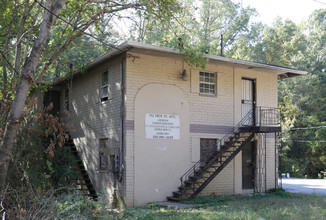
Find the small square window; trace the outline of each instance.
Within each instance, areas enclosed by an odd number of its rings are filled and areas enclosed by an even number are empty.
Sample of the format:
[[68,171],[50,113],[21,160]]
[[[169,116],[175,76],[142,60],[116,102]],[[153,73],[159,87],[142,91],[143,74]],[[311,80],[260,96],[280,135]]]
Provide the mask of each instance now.
[[200,94],[211,95],[216,95],[216,74],[214,73],[204,72],[200,72],[200,84],[199,86],[200,90]]

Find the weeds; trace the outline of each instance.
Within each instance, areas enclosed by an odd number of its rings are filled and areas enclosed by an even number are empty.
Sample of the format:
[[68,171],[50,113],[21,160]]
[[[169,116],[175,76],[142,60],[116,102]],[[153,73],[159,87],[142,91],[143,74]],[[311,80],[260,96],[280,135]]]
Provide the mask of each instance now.
[[193,208],[180,209],[172,208],[165,208],[154,203],[142,208],[132,208],[123,210],[113,209],[107,206],[107,201],[100,197],[99,201],[94,201],[82,195],[77,191],[64,189],[65,193],[53,191],[22,194],[18,192],[9,192],[3,200],[3,207],[7,214],[8,219],[112,219],[116,220],[123,219],[147,219],[145,220],[174,219],[326,219],[326,196],[295,194],[290,194],[278,189],[265,195],[243,196],[230,196],[199,198],[187,203],[195,204]]

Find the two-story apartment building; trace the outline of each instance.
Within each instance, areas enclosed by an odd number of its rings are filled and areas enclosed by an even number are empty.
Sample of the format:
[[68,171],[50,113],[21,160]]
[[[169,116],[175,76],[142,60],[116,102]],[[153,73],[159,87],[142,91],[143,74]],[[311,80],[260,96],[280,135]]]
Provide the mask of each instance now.
[[65,119],[73,124],[76,131],[70,133],[96,192],[112,198],[114,193],[118,193],[127,206],[140,206],[149,202],[166,200],[168,195],[170,200],[177,201],[198,196],[221,195],[232,195],[266,191],[277,186],[278,169],[277,162],[277,134],[280,130],[277,111],[278,104],[277,95],[278,80],[305,74],[304,71],[217,56],[207,55],[208,63],[205,70],[189,66],[178,52],[172,49],[128,41],[93,61],[87,66],[87,73],[76,72],[72,76],[56,81],[52,86],[52,94],[56,93],[57,107],[62,114],[65,109],[70,111],[71,116]]

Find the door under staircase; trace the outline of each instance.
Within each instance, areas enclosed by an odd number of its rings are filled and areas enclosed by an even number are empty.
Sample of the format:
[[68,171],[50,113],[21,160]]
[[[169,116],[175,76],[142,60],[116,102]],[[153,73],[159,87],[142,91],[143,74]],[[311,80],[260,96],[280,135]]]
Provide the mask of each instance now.
[[[190,200],[195,198],[239,153],[246,145],[252,141],[256,133],[277,132],[281,131],[278,118],[278,110],[275,108],[268,108],[256,107],[248,111],[245,116],[243,116],[241,121],[234,127],[234,131],[226,135],[220,140],[217,142],[215,152],[213,150],[210,158],[205,157],[205,161],[200,160],[191,167],[180,179],[181,184],[177,191],[173,192],[173,195],[166,198],[170,201],[178,202],[184,200]],[[255,116],[255,120],[253,120],[253,115]]]

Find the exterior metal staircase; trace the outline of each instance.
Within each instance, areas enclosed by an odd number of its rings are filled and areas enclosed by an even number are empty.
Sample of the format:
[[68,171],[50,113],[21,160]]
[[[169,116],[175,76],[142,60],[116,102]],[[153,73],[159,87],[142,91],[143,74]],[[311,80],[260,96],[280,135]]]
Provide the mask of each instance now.
[[[278,124],[278,111],[274,108],[268,108],[256,107],[249,111],[243,119],[234,127],[234,131],[226,135],[217,143],[216,150],[208,161],[199,161],[196,163],[180,178],[181,184],[178,191],[174,192],[172,196],[167,197],[168,201],[178,202],[184,200],[189,200],[193,199],[217,176],[236,156],[254,136],[254,133],[260,132],[266,132],[256,128],[258,127],[265,126],[269,128],[267,132],[276,132],[281,128],[278,126],[274,126]],[[274,125],[272,127],[268,127],[268,124]]]
[[98,197],[97,193],[94,187],[82,161],[80,157],[76,147],[69,134],[69,140],[65,143],[65,147],[69,147],[71,152],[74,156],[76,163],[75,167],[71,168],[76,172],[75,179],[76,188],[79,190],[84,194],[96,200]]

